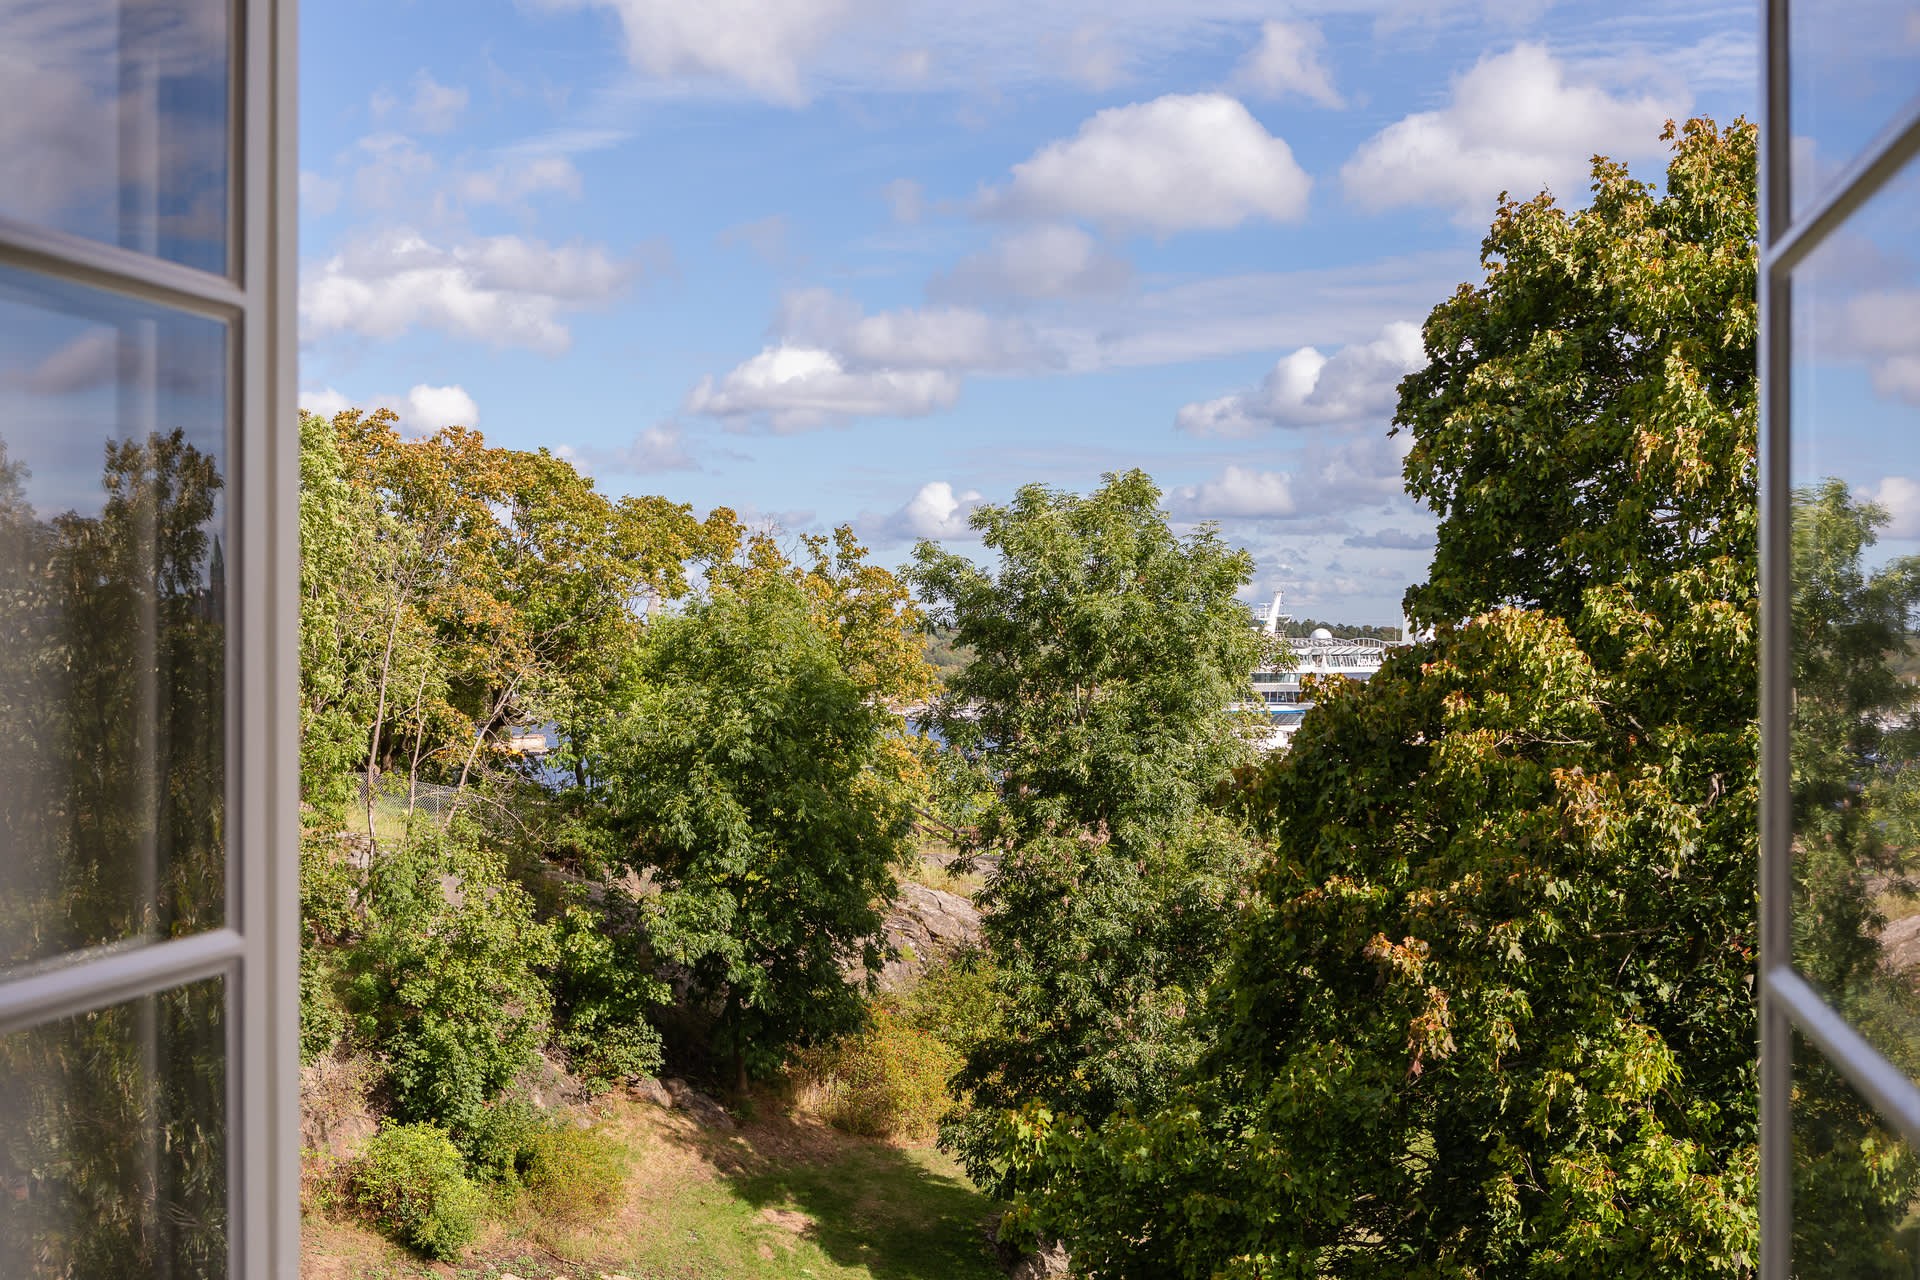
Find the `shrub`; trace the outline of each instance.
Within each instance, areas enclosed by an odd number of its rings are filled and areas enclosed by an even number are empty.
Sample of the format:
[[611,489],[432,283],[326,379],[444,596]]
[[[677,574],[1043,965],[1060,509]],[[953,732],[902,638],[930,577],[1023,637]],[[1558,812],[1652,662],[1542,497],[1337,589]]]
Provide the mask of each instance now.
[[371,1138],[351,1181],[355,1199],[385,1231],[436,1260],[451,1261],[474,1236],[484,1197],[464,1173],[462,1157],[445,1132],[428,1124],[388,1125]]
[[662,1058],[661,1034],[647,1021],[648,1010],[671,1001],[670,988],[651,973],[642,935],[637,929],[620,927],[618,916],[631,913],[631,901],[613,890],[606,908],[597,910],[581,904],[572,905],[557,919],[557,960],[551,982],[555,1009],[554,1043],[566,1053],[570,1071],[590,1090],[601,1092],[627,1079],[658,1074]]
[[537,1211],[550,1218],[573,1221],[612,1209],[620,1199],[627,1171],[625,1147],[600,1128],[582,1129],[565,1124],[550,1124],[533,1135],[530,1161],[522,1179],[528,1199]]
[[829,1123],[847,1132],[865,1136],[919,1138],[929,1136],[952,1103],[946,1083],[962,1063],[959,1053],[930,1031],[914,1026],[886,1005],[873,1008],[869,1029],[803,1058],[803,1073],[810,1078],[816,1108]]
[[368,878],[365,938],[347,954],[348,987],[358,1035],[386,1059],[395,1112],[403,1121],[437,1123],[468,1144],[490,1101],[500,1094],[545,1037],[552,1001],[540,972],[554,957],[552,929],[536,921],[528,893],[505,877],[503,859],[457,826],[451,833],[421,835],[377,860]]
[[535,1161],[540,1136],[553,1125],[553,1121],[525,1098],[504,1098],[487,1107],[459,1145],[463,1148],[473,1175],[486,1181],[519,1183]]
[[955,952],[937,961],[926,970],[918,982],[903,994],[887,1000],[907,1024],[931,1034],[963,1056],[978,1042],[996,1032],[1000,1024],[1002,1001],[994,985],[995,969],[990,957],[980,950]]

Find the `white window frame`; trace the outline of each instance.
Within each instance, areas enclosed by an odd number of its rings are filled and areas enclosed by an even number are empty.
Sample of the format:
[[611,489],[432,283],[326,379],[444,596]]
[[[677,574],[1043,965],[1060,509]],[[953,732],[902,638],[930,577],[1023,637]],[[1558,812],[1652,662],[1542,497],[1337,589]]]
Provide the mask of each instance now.
[[1793,967],[1791,927],[1792,813],[1790,785],[1791,633],[1791,273],[1920,150],[1920,94],[1908,101],[1856,158],[1796,215],[1792,202],[1789,0],[1761,0],[1760,128],[1759,427],[1761,481],[1761,806],[1759,1011],[1761,1280],[1788,1280],[1792,1272],[1792,1035],[1797,1029],[1910,1144],[1920,1147],[1920,1089],[1829,1005]]
[[225,928],[99,954],[0,984],[0,1035],[202,979],[221,977],[226,1000],[229,1277],[248,1280],[299,1275],[298,958],[298,463],[296,286],[297,274],[297,6],[294,0],[231,0],[229,266],[224,276],[29,223],[0,217],[0,264],[225,321],[229,329],[227,614],[227,844]]

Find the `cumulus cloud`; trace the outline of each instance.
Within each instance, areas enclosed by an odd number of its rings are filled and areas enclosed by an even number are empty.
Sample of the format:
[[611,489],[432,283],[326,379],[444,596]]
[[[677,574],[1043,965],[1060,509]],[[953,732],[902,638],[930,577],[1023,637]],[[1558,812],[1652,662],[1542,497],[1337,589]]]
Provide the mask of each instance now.
[[1657,140],[1665,120],[1685,115],[1691,101],[1683,91],[1616,94],[1596,84],[1571,82],[1566,66],[1541,45],[1523,43],[1503,54],[1487,56],[1453,82],[1451,101],[1444,108],[1409,115],[1364,142],[1340,172],[1345,194],[1370,212],[1403,205],[1432,205],[1454,209],[1463,220],[1482,220],[1501,190],[1525,199],[1544,188],[1567,200],[1585,190],[1590,156],[1602,152],[1623,159],[1659,154],[1664,145]]
[[[19,336],[6,353],[22,361],[22,367],[0,370],[0,387],[24,391],[35,396],[67,396],[118,384],[126,388],[201,396],[219,390],[218,366],[174,351],[175,358],[167,358],[169,343],[164,331],[158,341],[137,326],[92,325],[73,332],[61,325],[49,333]],[[50,348],[39,344],[72,332]],[[175,341],[188,339],[176,333]]]
[[933,481],[925,484],[898,510],[885,516],[863,515],[858,524],[863,536],[882,546],[920,539],[966,539],[975,536],[968,523],[972,511],[983,503],[982,494],[972,490],[957,492],[949,481]]
[[699,470],[699,463],[685,451],[682,430],[678,423],[666,421],[641,429],[627,445],[612,448],[589,446],[578,448],[563,446],[556,450],[558,456],[584,464],[592,470],[641,474],[680,470]]
[[1018,298],[1033,299],[1108,294],[1124,289],[1131,276],[1131,266],[1123,259],[1101,250],[1091,235],[1071,224],[1047,224],[1019,230],[998,239],[988,250],[963,258],[948,275],[935,277],[928,285],[929,294],[937,298]]
[[414,92],[410,107],[410,114],[415,127],[426,133],[445,133],[454,128],[469,102],[469,91],[463,87],[451,87],[440,84],[423,68],[416,75],[413,82]]
[[842,423],[855,416],[923,416],[951,406],[959,395],[962,374],[1040,368],[1056,362],[1023,321],[959,307],[907,308],[868,315],[858,303],[823,288],[787,293],[773,325],[778,340],[719,379],[706,378],[688,395],[686,410],[720,418],[731,430],[745,430],[759,422],[783,433]]
[[479,411],[474,399],[459,385],[435,386],[418,383],[403,396],[381,395],[357,399],[349,397],[331,387],[316,391],[301,391],[298,395],[298,408],[329,418],[350,407],[369,412],[383,407],[395,413],[403,430],[416,435],[428,435],[447,426],[478,427]]
[[850,367],[873,369],[920,367],[972,372],[1028,369],[1054,363],[1026,322],[962,307],[904,308],[867,315],[858,303],[825,289],[806,289],[786,293],[774,326],[785,338],[800,345],[829,349],[845,357]]
[[1009,184],[983,192],[979,205],[983,212],[1016,216],[1084,218],[1122,228],[1140,229],[1163,235],[1182,230],[1232,228],[1250,219],[1293,221],[1304,215],[1311,182],[1284,140],[1270,135],[1238,100],[1221,94],[1167,95],[1153,101],[1103,110],[1084,123],[1074,138],[1053,141],[1013,168]]
[[1424,364],[1424,349],[1419,329],[1408,322],[1392,322],[1371,343],[1349,344],[1327,357],[1309,345],[1280,358],[1258,387],[1209,401],[1190,403],[1176,412],[1176,428],[1205,438],[1247,436],[1266,428],[1352,422],[1393,409],[1399,378]]
[[1353,535],[1344,540],[1347,547],[1410,550],[1430,550],[1435,542],[1435,536],[1431,533],[1406,532],[1396,527],[1385,527],[1372,532]]
[[960,382],[953,374],[937,369],[907,369],[847,370],[838,355],[825,349],[782,344],[768,347],[718,380],[703,378],[686,399],[687,411],[719,417],[732,429],[745,429],[753,420],[763,418],[776,433],[798,432],[862,416],[918,417],[950,406],[958,397]]
[[1344,107],[1344,100],[1334,87],[1330,71],[1324,63],[1325,39],[1316,23],[1269,20],[1263,24],[1260,41],[1244,58],[1235,73],[1235,82],[1260,95],[1276,98],[1294,93],[1332,110]]
[[[1402,462],[1410,443],[1403,437],[1363,436],[1310,447],[1300,466],[1290,471],[1269,470],[1230,464],[1214,479],[1168,490],[1169,507],[1176,516],[1187,519],[1278,521],[1324,520],[1388,503],[1402,493]],[[1341,520],[1333,520],[1330,527],[1341,529]],[[1354,542],[1355,546],[1388,544]]]
[[398,228],[362,239],[304,271],[298,297],[303,338],[343,331],[388,340],[420,326],[499,347],[522,346],[554,355],[568,349],[572,335],[559,318],[560,312],[603,304],[622,294],[638,271],[638,264],[611,257],[604,247],[579,243],[557,246],[512,235],[478,238],[447,246],[436,245],[412,229]]
[[382,210],[398,207],[427,185],[437,171],[436,161],[409,137],[395,132],[380,132],[361,138],[355,147],[365,157],[355,170],[352,179],[355,204],[362,210]]
[[629,62],[643,72],[659,78],[710,77],[731,81],[766,99],[789,105],[802,105],[808,100],[801,64],[856,13],[856,0],[705,0],[698,4],[680,0],[541,0],[548,8],[592,7],[611,10],[622,24]]
[[1228,465],[1217,479],[1198,484],[1176,487],[1169,492],[1170,506],[1175,514],[1191,518],[1214,519],[1242,518],[1268,519],[1292,516],[1299,510],[1293,492],[1293,479],[1289,473]]
[[1838,350],[1866,359],[1871,383],[1878,396],[1920,406],[1920,289],[1874,289],[1849,297],[1841,309]]
[[353,402],[341,392],[330,387],[319,391],[299,391],[297,399],[298,409],[329,418],[355,406]]
[[1856,497],[1874,502],[1886,511],[1890,522],[1882,530],[1884,537],[1902,539],[1920,537],[1920,484],[1907,477],[1890,476],[1882,479],[1875,487],[1858,489]]
[[512,205],[541,192],[554,192],[578,199],[584,191],[581,176],[569,157],[556,154],[509,156],[486,170],[461,172],[454,177],[453,190],[466,203]]

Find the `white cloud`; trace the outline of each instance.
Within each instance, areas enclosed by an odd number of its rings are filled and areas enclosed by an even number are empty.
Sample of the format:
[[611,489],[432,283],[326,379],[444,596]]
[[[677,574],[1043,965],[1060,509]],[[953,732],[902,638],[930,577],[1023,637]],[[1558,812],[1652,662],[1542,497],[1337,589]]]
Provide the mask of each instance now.
[[1212,400],[1185,405],[1176,414],[1176,427],[1190,434],[1206,437],[1242,437],[1270,427],[1292,427],[1328,423],[1349,423],[1393,409],[1400,378],[1425,364],[1425,355],[1419,328],[1407,322],[1388,323],[1376,340],[1344,346],[1329,357],[1309,345],[1282,357],[1256,388]]
[[604,247],[577,243],[557,247],[515,236],[481,237],[443,248],[410,229],[400,228],[366,237],[303,272],[299,303],[303,339],[341,331],[390,340],[417,326],[496,346],[523,346],[554,355],[567,349],[572,335],[558,317],[561,312],[605,303],[623,293],[638,270],[637,264],[611,257]]
[[883,546],[920,539],[969,539],[975,535],[968,522],[971,512],[983,503],[982,494],[972,490],[957,492],[949,481],[933,481],[925,484],[897,511],[882,517],[864,514],[858,523],[862,535]]
[[1920,484],[1909,478],[1897,476],[1884,477],[1873,489],[1861,488],[1856,497],[1874,502],[1885,509],[1890,519],[1889,523],[1882,531],[1885,537],[1904,539],[1920,537]]
[[356,205],[363,210],[389,209],[401,205],[437,171],[436,161],[404,134],[381,132],[361,138],[356,145],[369,158],[356,169],[352,178]]
[[1215,519],[1236,518],[1269,519],[1295,515],[1298,509],[1293,493],[1293,482],[1290,473],[1228,465],[1218,479],[1194,485],[1176,487],[1169,492],[1170,507],[1176,514],[1191,518]]
[[555,453],[566,459],[583,463],[595,470],[640,474],[678,470],[699,470],[699,465],[684,449],[682,428],[676,422],[666,421],[644,428],[627,445],[614,448],[561,446]]
[[1074,217],[1165,234],[1181,230],[1233,228],[1253,217],[1287,222],[1303,216],[1311,183],[1284,140],[1271,136],[1239,101],[1221,94],[1168,95],[1148,102],[1103,110],[1084,123],[1074,138],[1054,141],[1014,168],[1008,185],[983,192],[981,210],[1023,216]]
[[453,189],[463,201],[475,204],[515,204],[529,196],[550,190],[578,199],[584,191],[581,176],[569,157],[557,154],[540,154],[525,156],[510,156],[487,170],[463,172],[455,176]]
[[299,391],[297,401],[299,409],[328,418],[353,407],[352,401],[342,393],[330,387],[319,391]]
[[837,424],[856,416],[923,416],[952,405],[959,394],[962,373],[1041,368],[1052,361],[1023,322],[964,308],[901,309],[867,316],[858,303],[822,288],[786,294],[773,326],[780,339],[717,380],[705,377],[687,397],[686,410],[720,418],[733,430],[744,430],[758,420],[783,433]]
[[1023,229],[997,239],[989,249],[962,259],[949,275],[935,277],[928,285],[929,294],[937,298],[1046,298],[1109,294],[1126,287],[1132,272],[1126,260],[1102,251],[1088,232],[1069,224],[1046,224]]
[[317,391],[301,391],[298,395],[298,408],[329,418],[349,408],[358,408],[367,412],[382,408],[395,412],[404,431],[421,436],[429,435],[447,426],[478,427],[479,411],[474,399],[459,385],[436,386],[417,384],[404,396],[382,395],[356,399],[347,396],[331,387]]
[[917,417],[948,407],[957,399],[960,383],[953,374],[936,369],[848,371],[833,352],[814,347],[782,345],[768,347],[718,380],[704,378],[687,397],[686,410],[721,418],[732,429],[744,429],[753,419],[763,417],[778,434],[806,430],[861,416]]
[[1369,533],[1357,534],[1346,538],[1344,545],[1349,547],[1403,550],[1430,550],[1435,546],[1436,537],[1433,532],[1410,532],[1389,525]]
[[414,78],[414,92],[410,112],[415,127],[426,133],[446,133],[454,127],[469,103],[469,91],[463,87],[451,87],[438,84],[426,70],[422,68]]
[[1463,221],[1483,220],[1502,189],[1523,200],[1546,188],[1572,204],[1586,188],[1590,156],[1600,152],[1622,160],[1659,154],[1665,149],[1659,138],[1665,120],[1685,115],[1691,100],[1684,91],[1615,94],[1594,83],[1570,83],[1566,66],[1542,46],[1522,43],[1506,53],[1485,57],[1454,81],[1451,102],[1442,109],[1408,115],[1366,141],[1340,171],[1346,196],[1370,212],[1408,204],[1452,208]]
[[1848,298],[1841,309],[1839,341],[1835,345],[1835,355],[1843,353],[1866,359],[1872,387],[1878,395],[1920,406],[1920,289],[1874,289]]
[[550,8],[600,7],[612,10],[623,26],[629,63],[658,78],[715,77],[732,81],[769,100],[796,106],[808,101],[800,65],[856,13],[854,0],[623,0],[541,0]]
[[1235,81],[1253,92],[1276,98],[1295,93],[1328,108],[1341,109],[1346,103],[1334,87],[1330,71],[1323,62],[1326,42],[1317,23],[1268,20],[1263,24],[1260,42],[1247,54],[1236,71]]
[[844,357],[850,368],[873,369],[928,368],[962,371],[998,371],[1033,368],[1053,362],[1025,322],[968,308],[952,307],[906,308],[866,315],[858,303],[823,288],[793,291],[784,296],[775,329],[787,339],[800,346],[829,349]]
[[114,381],[131,352],[124,350],[118,330],[112,326],[100,325],[87,328],[49,353],[27,372],[9,377],[7,381],[35,395],[65,395],[91,389]]
[[[1267,521],[1336,517],[1387,504],[1402,494],[1402,465],[1411,442],[1406,437],[1366,436],[1313,445],[1299,467],[1287,472],[1229,464],[1215,480],[1172,488],[1168,495],[1170,509],[1180,518]],[[1388,544],[1354,542],[1355,546]]]
[[479,424],[479,411],[472,397],[459,385],[436,387],[425,384],[418,384],[410,389],[403,404],[398,410],[403,423],[412,429],[429,432],[453,425],[475,428]]

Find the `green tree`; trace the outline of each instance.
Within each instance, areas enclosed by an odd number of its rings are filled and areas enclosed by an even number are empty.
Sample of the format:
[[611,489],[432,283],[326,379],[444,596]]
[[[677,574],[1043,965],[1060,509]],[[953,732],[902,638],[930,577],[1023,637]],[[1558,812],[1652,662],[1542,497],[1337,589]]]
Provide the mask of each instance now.
[[645,930],[654,953],[687,971],[692,999],[712,1010],[736,1086],[744,1089],[750,1071],[776,1064],[790,1045],[816,1043],[860,1024],[865,1010],[851,968],[879,971],[881,915],[895,888],[895,871],[909,858],[910,793],[886,747],[894,719],[848,671],[840,642],[817,621],[800,586],[779,574],[756,576],[650,624],[634,654],[630,700],[598,735],[590,755],[605,823],[627,868],[651,873],[661,892],[646,905]]
[[1251,557],[1224,544],[1210,524],[1182,537],[1174,533],[1150,477],[1137,471],[1107,476],[1103,488],[1085,497],[1028,485],[1007,507],[980,507],[971,523],[1001,560],[995,574],[927,542],[917,547],[915,578],[936,622],[973,656],[949,678],[929,717],[961,762],[959,787],[991,797],[968,850],[996,857],[979,901],[1003,1017],[969,1049],[957,1080],[973,1107],[942,1131],[975,1178],[1004,1195],[1015,1183],[993,1128],[1000,1112],[1031,1101],[1097,1118],[1126,1101],[1155,1099],[1192,1061],[1202,1044],[1186,1014],[1218,967],[1250,850],[1230,824],[1205,809],[1205,796],[1253,753],[1245,727],[1229,708],[1246,694],[1263,645],[1235,594],[1252,578]]
[[347,998],[359,1038],[382,1057],[395,1113],[402,1122],[428,1122],[450,1130],[456,1142],[471,1142],[482,1125],[486,1108],[516,1076],[547,1037],[553,1002],[542,973],[557,961],[553,927],[536,920],[531,896],[505,875],[504,858],[458,821],[449,832],[422,831],[376,859],[369,871],[361,936],[345,954]]
[[1236,796],[1273,845],[1210,1009],[1218,1044],[1167,1106],[1094,1125],[1034,1108],[1006,1126],[1019,1159],[1050,1174],[1020,1212],[1030,1227],[1065,1234],[1092,1272],[1116,1277],[1750,1275],[1756,1263],[1753,967],[1755,855],[1755,158],[1753,129],[1692,121],[1676,140],[1664,197],[1596,159],[1593,203],[1570,215],[1545,198],[1503,203],[1484,247],[1485,280],[1436,307],[1425,329],[1430,365],[1403,381],[1396,425],[1414,434],[1407,486],[1442,518],[1430,581],[1408,592],[1409,613],[1439,634],[1392,657],[1366,685],[1323,686],[1288,755],[1243,778]]

